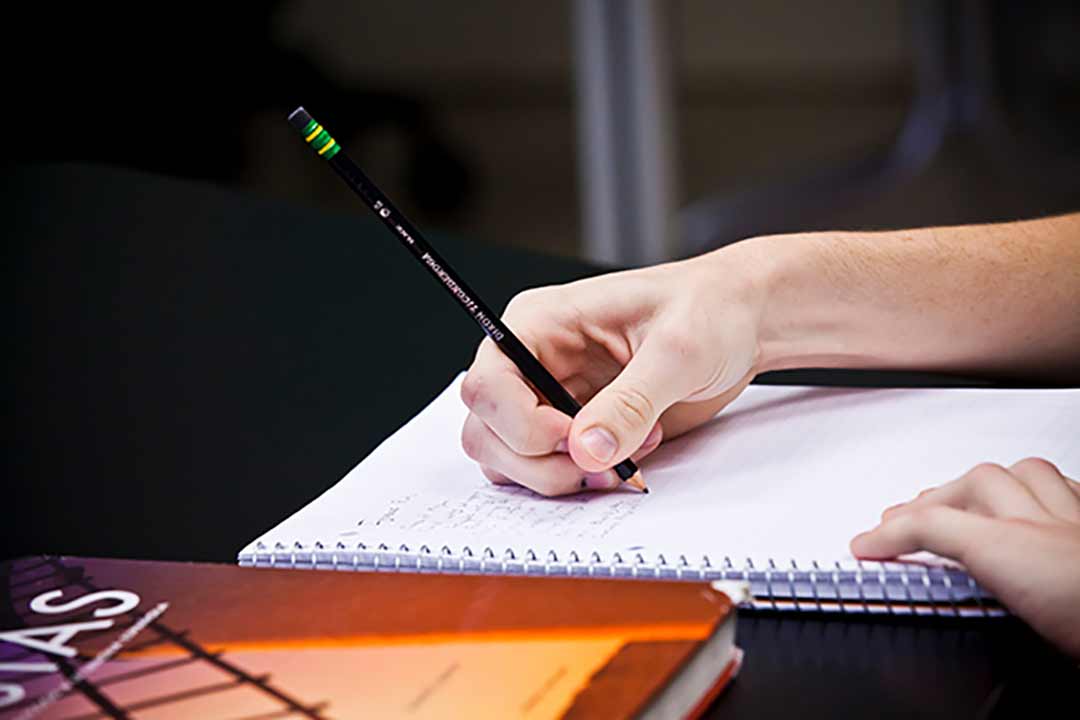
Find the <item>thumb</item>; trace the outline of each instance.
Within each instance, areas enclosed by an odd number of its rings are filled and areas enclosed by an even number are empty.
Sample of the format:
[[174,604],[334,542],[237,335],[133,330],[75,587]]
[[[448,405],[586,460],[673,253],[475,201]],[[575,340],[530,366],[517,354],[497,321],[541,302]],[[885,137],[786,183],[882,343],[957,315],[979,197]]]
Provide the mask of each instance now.
[[594,396],[575,416],[569,434],[569,451],[574,463],[587,472],[598,472],[613,467],[639,449],[666,409],[694,392],[689,372],[678,366],[678,355],[665,352],[661,343],[647,339],[618,376]]

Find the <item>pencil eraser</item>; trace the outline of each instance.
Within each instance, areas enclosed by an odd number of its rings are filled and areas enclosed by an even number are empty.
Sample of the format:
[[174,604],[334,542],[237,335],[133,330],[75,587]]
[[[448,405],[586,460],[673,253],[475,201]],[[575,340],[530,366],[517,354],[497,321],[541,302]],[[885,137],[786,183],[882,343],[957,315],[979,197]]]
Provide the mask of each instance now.
[[302,106],[296,108],[288,117],[289,122],[299,131],[303,132],[312,120],[312,118],[308,112]]

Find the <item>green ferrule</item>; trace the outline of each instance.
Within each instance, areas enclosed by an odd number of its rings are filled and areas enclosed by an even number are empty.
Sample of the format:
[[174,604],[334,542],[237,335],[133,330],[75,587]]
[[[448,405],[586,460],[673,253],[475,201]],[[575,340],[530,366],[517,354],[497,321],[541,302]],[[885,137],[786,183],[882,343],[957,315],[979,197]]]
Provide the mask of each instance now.
[[312,118],[309,122],[301,132],[302,137],[307,137],[319,124]]
[[329,133],[324,128],[311,142],[312,147],[317,150],[321,150],[332,139]]
[[324,154],[323,157],[328,160],[333,157],[341,150],[341,146],[335,142],[332,148]]

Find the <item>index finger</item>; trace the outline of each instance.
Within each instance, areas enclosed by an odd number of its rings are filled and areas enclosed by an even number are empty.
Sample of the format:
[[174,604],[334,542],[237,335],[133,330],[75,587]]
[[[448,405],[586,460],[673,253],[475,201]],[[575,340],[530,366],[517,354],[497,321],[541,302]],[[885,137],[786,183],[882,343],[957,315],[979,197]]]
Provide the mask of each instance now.
[[542,402],[525,380],[516,366],[490,340],[485,338],[461,386],[461,397],[466,406],[477,416],[508,446],[518,454],[532,456],[552,453],[559,441],[567,437],[571,421],[569,416]]
[[851,542],[852,555],[865,559],[888,559],[922,550],[954,559],[968,566],[973,549],[992,544],[995,538],[998,520],[944,505],[937,505],[917,509],[904,513],[891,516],[874,529],[856,536]]

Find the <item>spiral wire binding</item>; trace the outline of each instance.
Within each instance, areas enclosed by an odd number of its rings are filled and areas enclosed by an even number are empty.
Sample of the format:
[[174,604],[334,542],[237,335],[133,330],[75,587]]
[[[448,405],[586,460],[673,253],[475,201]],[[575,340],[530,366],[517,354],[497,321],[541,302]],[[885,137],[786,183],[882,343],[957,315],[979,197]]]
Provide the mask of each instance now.
[[628,558],[616,551],[608,561],[594,550],[584,559],[573,549],[561,557],[552,549],[541,555],[531,548],[519,553],[509,546],[500,552],[488,545],[478,552],[466,545],[458,552],[444,544],[435,552],[426,543],[415,550],[403,543],[394,548],[382,543],[373,548],[363,543],[349,544],[339,541],[330,547],[320,541],[307,544],[274,542],[272,546],[260,541],[251,552],[240,553],[241,566],[392,572],[513,575],[530,575],[697,581],[728,580],[749,582],[753,599],[743,607],[756,610],[885,615],[959,617],[999,617],[1009,614],[969,576],[956,568],[911,563],[855,561],[847,564],[835,560],[831,568],[822,568],[817,561],[802,566],[792,557],[782,567],[772,557],[759,567],[750,556],[737,566],[727,554],[717,566],[706,554],[696,564],[681,553],[673,563],[660,553],[653,562],[639,552]]

